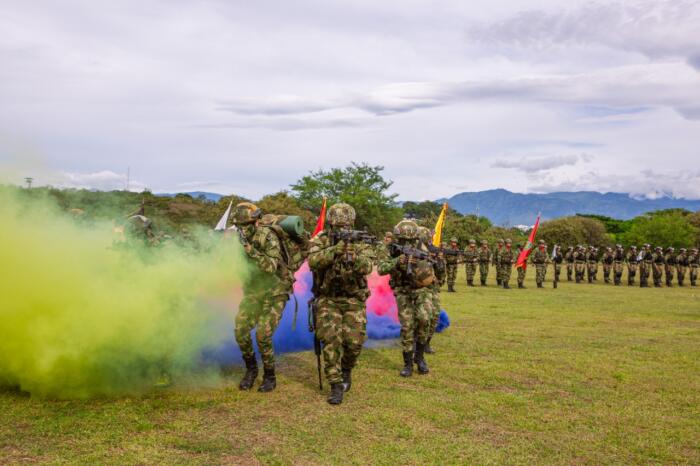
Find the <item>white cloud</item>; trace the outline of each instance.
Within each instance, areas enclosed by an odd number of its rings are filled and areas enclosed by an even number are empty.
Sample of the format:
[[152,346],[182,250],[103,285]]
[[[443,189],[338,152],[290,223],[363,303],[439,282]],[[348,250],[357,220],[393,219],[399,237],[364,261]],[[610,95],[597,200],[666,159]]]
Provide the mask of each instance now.
[[536,173],[555,169],[566,166],[575,165],[581,161],[587,162],[592,160],[592,156],[585,154],[576,155],[572,154],[569,155],[557,155],[534,157],[523,157],[516,159],[498,159],[490,166],[497,168],[515,169],[527,173]]

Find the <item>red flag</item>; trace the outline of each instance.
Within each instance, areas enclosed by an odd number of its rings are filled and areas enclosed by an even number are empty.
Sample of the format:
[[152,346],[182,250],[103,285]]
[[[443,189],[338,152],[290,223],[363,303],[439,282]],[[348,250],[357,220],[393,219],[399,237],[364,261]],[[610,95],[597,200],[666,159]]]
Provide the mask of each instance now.
[[534,248],[534,243],[540,220],[540,214],[538,214],[535,224],[532,231],[529,236],[527,243],[519,255],[516,264],[516,269],[521,267],[526,268],[527,264],[527,258]]
[[326,203],[327,199],[324,197],[322,206],[319,218],[318,219],[316,227],[312,235],[310,236],[313,238],[323,230],[325,226],[326,208]]

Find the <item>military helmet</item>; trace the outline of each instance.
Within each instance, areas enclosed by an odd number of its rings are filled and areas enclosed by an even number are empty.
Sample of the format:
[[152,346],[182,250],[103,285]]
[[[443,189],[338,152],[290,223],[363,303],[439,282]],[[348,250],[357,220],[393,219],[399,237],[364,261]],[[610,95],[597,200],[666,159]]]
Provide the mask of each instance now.
[[509,245],[513,244],[512,243],[511,239],[506,239],[505,242],[505,244]]
[[476,243],[475,239],[469,239],[469,245],[476,245]]
[[662,248],[658,246],[654,248],[656,249],[654,250],[658,251],[662,251]]
[[481,245],[483,246],[487,246],[488,245],[488,241],[484,239],[484,240],[481,241]]
[[233,223],[238,225],[239,224],[245,224],[252,223],[259,219],[262,215],[262,211],[258,207],[252,203],[248,202],[242,202],[237,204],[233,212]]
[[543,245],[545,244],[545,241],[541,239],[538,241],[538,244]]
[[680,247],[679,252],[685,252],[688,250],[685,248],[681,248]]
[[394,235],[399,238],[406,239],[416,239],[418,236],[418,227],[416,223],[412,220],[405,219],[399,222],[394,228]]
[[394,235],[393,232],[389,231],[387,231],[384,236],[386,237],[384,238],[393,238]]
[[497,242],[499,244],[504,244],[504,240],[502,239],[498,239]]
[[420,241],[427,244],[427,243],[431,243],[432,239],[432,235],[431,231],[427,228],[423,226],[418,226],[418,237]]
[[620,244],[616,244],[616,248],[621,249],[622,247],[622,245]]
[[356,217],[356,213],[354,208],[348,204],[344,203],[337,203],[330,207],[326,216],[327,220],[331,226],[351,226],[354,224]]
[[450,240],[451,243],[458,243],[458,239],[456,237],[452,237]]
[[630,247],[630,249],[635,250],[637,249],[637,247],[633,245]]

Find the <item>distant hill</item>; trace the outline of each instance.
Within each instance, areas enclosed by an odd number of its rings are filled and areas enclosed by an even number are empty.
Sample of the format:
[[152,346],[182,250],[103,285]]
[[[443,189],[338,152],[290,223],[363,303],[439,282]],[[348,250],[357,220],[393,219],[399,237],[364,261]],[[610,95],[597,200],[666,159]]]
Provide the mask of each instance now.
[[572,192],[558,192],[543,194],[525,194],[515,193],[502,189],[475,192],[464,192],[438,202],[447,201],[450,207],[463,214],[475,214],[478,206],[479,215],[488,217],[494,224],[510,226],[519,225],[531,225],[540,210],[543,220],[578,214],[596,214],[626,220],[650,211],[672,208],[682,208],[693,211],[700,210],[700,201],[689,200],[666,197],[655,199],[635,199],[624,193]]
[[178,194],[186,194],[194,198],[199,198],[199,196],[204,196],[205,199],[214,202],[218,202],[224,195],[216,193],[205,192],[199,191],[194,192],[174,193],[158,193],[155,195],[162,197],[174,197]]

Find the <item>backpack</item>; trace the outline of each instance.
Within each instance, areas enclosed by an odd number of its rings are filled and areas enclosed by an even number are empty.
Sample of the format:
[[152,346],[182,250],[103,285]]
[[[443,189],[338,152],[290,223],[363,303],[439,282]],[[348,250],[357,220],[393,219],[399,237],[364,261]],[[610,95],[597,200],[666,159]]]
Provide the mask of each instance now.
[[283,262],[290,275],[293,275],[301,266],[308,256],[309,248],[309,240],[307,232],[304,231],[303,222],[301,218],[297,216],[266,214],[261,218],[260,223],[261,226],[269,229],[275,233],[280,242]]

